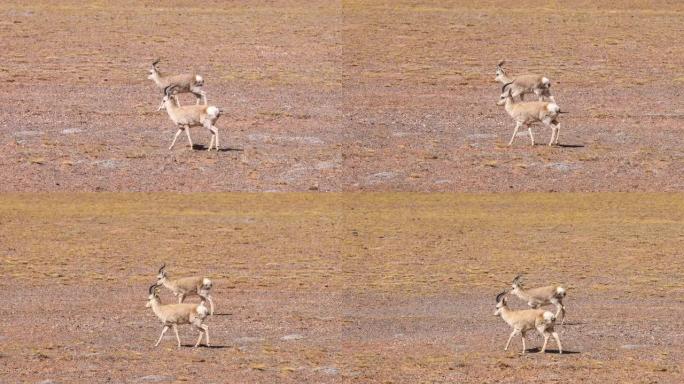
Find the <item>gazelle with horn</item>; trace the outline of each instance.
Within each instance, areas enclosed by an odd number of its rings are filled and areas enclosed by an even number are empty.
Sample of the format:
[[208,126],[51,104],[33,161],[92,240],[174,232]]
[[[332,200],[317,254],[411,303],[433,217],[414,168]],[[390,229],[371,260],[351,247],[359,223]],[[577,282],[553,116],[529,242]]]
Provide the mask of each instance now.
[[558,346],[559,354],[562,354],[562,346],[558,334],[554,331],[554,326],[556,318],[552,312],[539,309],[513,310],[508,308],[506,300],[507,290],[497,295],[495,316],[499,316],[513,329],[503,351],[507,350],[513,337],[517,334],[520,334],[522,341],[522,354],[524,355],[526,351],[525,336],[528,331],[535,330],[544,338],[544,342],[540,353],[545,353],[548,340],[551,335],[555,340]]
[[208,311],[203,303],[197,304],[172,304],[162,305],[158,296],[158,285],[154,284],[149,287],[149,294],[147,307],[151,307],[156,316],[160,319],[163,324],[163,328],[160,336],[154,347],[159,345],[164,335],[169,328],[173,328],[177,339],[179,349],[181,344],[177,328],[177,325],[190,324],[200,332],[199,337],[194,347],[198,347],[204,334],[206,341],[206,345],[210,346],[209,341],[208,326],[203,323],[207,316]]
[[501,60],[496,67],[496,75],[495,80],[505,85],[503,90],[504,92],[506,87],[510,88],[512,97],[519,97],[522,102],[525,94],[530,94],[534,93],[538,97],[538,101],[543,101],[543,98],[546,97],[555,103],[554,97],[550,94],[551,81],[546,77],[534,74],[521,75],[513,77],[508,77],[505,70],[502,67],[506,60]]
[[209,278],[200,276],[187,277],[171,280],[168,275],[165,269],[165,264],[163,264],[158,271],[157,280],[157,284],[158,286],[162,285],[173,292],[173,294],[178,297],[178,304],[182,303],[187,296],[198,295],[202,300],[202,304],[206,301],[208,301],[210,305],[210,314],[213,315],[214,311],[214,306],[210,292],[213,285],[212,281]]
[[562,316],[561,326],[564,324],[565,316],[565,308],[562,302],[566,295],[566,290],[564,287],[555,285],[529,289],[524,289],[522,283],[522,275],[517,275],[512,282],[512,289],[510,292],[521,299],[527,301],[527,304],[532,308],[538,308],[542,306],[552,304],[556,306],[556,317]]
[[523,125],[527,126],[532,145],[535,145],[531,127],[533,123],[540,122],[551,128],[552,132],[551,139],[548,145],[550,146],[558,144],[558,140],[560,128],[560,124],[557,120],[558,115],[565,112],[561,112],[560,108],[556,103],[552,102],[535,101],[531,102],[513,102],[513,97],[512,88],[506,87],[511,83],[503,85],[501,95],[497,105],[505,105],[506,112],[515,120],[516,124],[514,131],[508,146],[512,145],[519,129]]
[[[177,94],[186,93],[192,93],[196,96],[196,104],[198,105],[202,99],[204,105],[207,105],[206,94],[201,88],[204,84],[203,77],[195,73],[172,75],[163,75],[156,66],[160,60],[159,58],[153,62],[149,71],[150,73],[148,79],[153,80],[159,89],[164,91],[172,85],[173,95],[179,105]],[[158,110],[162,108],[161,104]]]
[[191,149],[193,149],[193,144],[190,135],[190,127],[202,126],[210,131],[212,135],[208,149],[210,152],[213,146],[218,152],[219,148],[219,139],[218,130],[214,125],[223,111],[216,106],[198,105],[193,105],[179,106],[178,101],[172,98],[174,86],[172,85],[164,89],[165,95],[162,100],[161,108],[165,108],[170,118],[178,128],[169,149],[173,148],[178,137],[182,131],[185,131],[188,138]]

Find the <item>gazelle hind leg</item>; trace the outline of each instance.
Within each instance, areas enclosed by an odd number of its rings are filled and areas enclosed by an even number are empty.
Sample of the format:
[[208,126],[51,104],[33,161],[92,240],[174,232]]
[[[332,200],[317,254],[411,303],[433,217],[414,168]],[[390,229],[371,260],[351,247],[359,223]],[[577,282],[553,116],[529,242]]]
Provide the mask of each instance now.
[[210,345],[209,338],[208,326],[204,324],[201,324],[201,327],[204,331],[205,336],[206,340],[206,344],[209,348]]
[[535,143],[532,131],[531,126],[528,125],[528,130],[531,141],[531,145],[534,146],[535,144]]
[[173,328],[177,339],[177,344],[179,349],[181,346],[181,344],[176,324],[173,324]]
[[558,145],[558,142],[560,130],[560,123],[556,122],[556,136],[554,141],[554,145]]
[[195,343],[194,347],[196,348],[200,345],[202,337],[204,333],[204,331],[201,327],[197,327],[197,328],[199,332],[199,336],[196,343]]
[[541,351],[541,353],[545,353],[547,343],[551,335],[550,334],[548,331],[544,331],[540,333],[542,333],[544,340],[543,345]]
[[558,335],[557,332],[552,332],[552,336],[553,336],[558,346],[559,352],[559,354],[562,354],[562,346]]
[[165,325],[162,330],[161,334],[158,340],[155,345],[155,347],[159,345],[164,335],[169,328],[167,325]]
[[213,301],[211,295],[207,295],[207,298],[209,302],[210,306],[210,315],[213,315],[214,313],[214,306]]
[[526,351],[525,333],[523,332],[521,332],[520,335],[521,335],[522,345],[522,354],[524,355]]
[[219,135],[218,130],[213,124],[212,126],[212,131],[215,137],[215,147],[218,153],[219,147]]

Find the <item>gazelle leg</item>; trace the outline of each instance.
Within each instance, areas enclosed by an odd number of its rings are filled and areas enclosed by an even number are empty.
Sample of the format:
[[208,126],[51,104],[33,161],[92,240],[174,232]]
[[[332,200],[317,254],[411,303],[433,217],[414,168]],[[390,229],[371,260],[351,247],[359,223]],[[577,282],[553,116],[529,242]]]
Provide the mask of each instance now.
[[213,315],[214,311],[214,307],[211,295],[207,294],[206,297],[206,298],[210,305],[210,315]]
[[197,328],[199,332],[199,336],[195,345],[194,346],[195,348],[198,347],[201,341],[204,331],[201,327],[197,327]]
[[187,135],[190,147],[192,149],[194,148],[191,137],[190,136],[190,127],[186,125],[185,128],[186,135]]
[[516,126],[514,130],[513,135],[511,139],[508,144],[508,146],[511,146],[516,136],[519,129],[522,124],[523,123],[517,122],[516,121]]
[[546,348],[549,337],[551,336],[549,332],[544,330],[542,334],[544,338],[544,342],[541,351],[541,353],[545,353]]
[[182,127],[179,127],[178,131],[177,131],[171,144],[169,148],[170,151],[174,146],[179,135],[183,129]]
[[162,339],[164,335],[169,328],[167,325],[165,325],[162,330],[161,334],[158,340],[155,345],[155,347],[158,346]]
[[181,346],[181,344],[176,324],[173,324],[172,326],[175,333],[177,339],[178,347],[179,349]]
[[505,346],[504,350],[505,352],[508,348],[511,341],[514,336],[518,331],[517,330],[513,330],[509,337],[509,338]]
[[559,349],[559,354],[562,354],[562,346],[558,335],[557,332],[552,332],[552,335],[556,341],[557,344]]
[[560,130],[560,123],[556,122],[556,136],[554,142],[555,145],[558,145],[559,134]]
[[209,145],[207,150],[210,151],[214,144],[215,138],[216,137],[212,134]]
[[554,144],[554,140],[556,135],[557,127],[551,124],[548,124],[552,131],[551,138],[548,145],[551,146]]
[[206,344],[209,348],[210,344],[209,339],[208,326],[204,324],[202,324],[200,325],[204,332],[206,340]]
[[185,294],[179,294],[178,297],[178,302],[179,304],[183,302],[185,297]]
[[522,332],[519,334],[521,335],[522,345],[522,354],[524,355],[526,351],[525,334],[526,333]]
[[532,131],[531,126],[528,125],[528,130],[531,141],[531,145],[534,146],[535,144],[535,143]]
[[520,93],[522,94],[519,94],[520,100],[523,101],[524,101],[524,93]]
[[219,147],[219,136],[218,129],[214,126],[212,124],[213,133],[214,131],[215,141],[215,147],[218,153]]

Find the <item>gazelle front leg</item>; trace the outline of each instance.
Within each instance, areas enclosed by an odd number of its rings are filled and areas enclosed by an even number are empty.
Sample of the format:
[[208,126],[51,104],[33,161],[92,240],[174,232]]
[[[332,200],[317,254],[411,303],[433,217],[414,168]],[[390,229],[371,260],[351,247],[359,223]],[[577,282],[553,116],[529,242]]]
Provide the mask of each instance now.
[[177,131],[171,144],[169,148],[170,151],[174,146],[179,135],[183,129],[182,127],[179,127],[178,131]]
[[518,332],[517,330],[513,330],[509,337],[509,338],[505,346],[504,351],[508,351],[507,350],[512,339]]
[[169,326],[165,324],[162,330],[161,334],[158,340],[155,345],[155,347],[159,345],[164,335],[169,328]]
[[194,144],[193,146],[192,140],[190,136],[190,128],[187,124],[185,127],[185,131],[188,139],[191,150],[194,149]]
[[516,122],[516,126],[514,130],[513,135],[511,139],[508,144],[508,146],[511,146],[516,136],[519,129],[522,125],[522,123],[520,122]]

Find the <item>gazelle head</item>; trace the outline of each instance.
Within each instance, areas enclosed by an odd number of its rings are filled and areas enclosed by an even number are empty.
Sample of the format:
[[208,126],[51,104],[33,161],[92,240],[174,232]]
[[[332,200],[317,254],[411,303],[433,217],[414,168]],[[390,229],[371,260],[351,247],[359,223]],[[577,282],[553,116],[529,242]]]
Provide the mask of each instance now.
[[517,275],[513,280],[511,284],[513,289],[522,287],[522,281],[523,283],[522,275]]
[[148,297],[148,301],[146,305],[146,307],[151,307],[153,302],[157,300],[158,300],[158,284],[154,284],[149,287],[148,291],[149,293]]
[[503,77],[507,76],[506,75],[506,73],[502,66],[505,62],[505,60],[501,60],[497,65],[496,70],[496,75],[495,79],[497,82],[501,82]]
[[176,93],[176,90],[177,86],[173,85],[171,85],[166,87],[163,92],[164,92],[164,96],[157,110],[158,111],[159,111],[166,108],[166,102],[170,100],[175,103],[175,98],[173,97]]
[[502,88],[502,93],[498,102],[497,101],[497,105],[503,105],[505,104],[507,99],[512,97],[511,89],[510,85],[514,82],[511,82],[504,84]]
[[506,296],[508,293],[507,289],[503,291],[496,296],[496,300],[497,304],[496,305],[496,309],[494,313],[494,316],[498,316],[500,315],[502,310],[506,305]]
[[156,66],[159,63],[160,59],[158,59],[153,62],[151,67],[149,70],[149,72],[148,79],[153,80],[155,76],[159,76],[159,72]]
[[156,286],[161,285],[163,280],[167,277],[167,274],[165,270],[165,264],[163,264],[159,269],[157,277],[157,281]]

